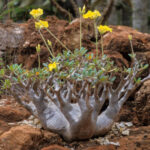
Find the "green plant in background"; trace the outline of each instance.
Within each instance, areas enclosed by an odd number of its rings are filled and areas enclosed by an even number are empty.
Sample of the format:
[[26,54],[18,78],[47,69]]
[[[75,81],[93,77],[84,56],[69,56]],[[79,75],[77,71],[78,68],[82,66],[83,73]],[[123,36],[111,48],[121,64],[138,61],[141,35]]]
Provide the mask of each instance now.
[[72,21],[73,17],[73,14],[76,14],[75,16],[77,17],[77,15],[75,9],[78,8],[75,2],[72,0],[71,1],[69,0],[62,1],[58,0],[24,0],[26,1],[18,0],[10,0],[6,1],[0,1],[0,20],[2,20],[4,21],[8,19],[12,19],[12,20],[21,22],[29,19],[30,18],[29,11],[29,10],[40,7],[45,10],[45,12],[44,17],[48,15],[55,15],[60,18],[66,19],[70,18]]
[[23,8],[19,7],[20,0],[11,0],[9,1],[8,2],[8,3],[1,2],[0,5],[0,13],[1,11],[0,16],[0,20],[14,19],[12,20],[16,21],[20,21],[21,19],[21,21],[26,19],[29,18],[28,11],[30,9],[32,9],[32,6],[27,6]]
[[[47,13],[52,14],[54,14],[54,6],[52,6],[51,2],[48,0],[27,0],[23,1],[19,0],[9,0],[8,3],[4,3],[4,1],[0,1],[0,20],[3,20],[12,19],[12,20],[21,22],[26,20],[30,18],[29,11],[30,10],[36,8],[40,6],[41,7],[47,11]],[[45,15],[47,15],[46,12]],[[56,9],[55,11],[57,11]]]
[[[136,58],[133,52],[129,56],[132,58],[133,62],[132,68],[119,68],[105,55],[95,57],[94,55],[88,53],[84,47],[80,49],[77,49],[73,52],[65,49],[62,53],[58,53],[56,57],[51,50],[50,62],[42,64],[45,67],[40,67],[29,70],[24,69],[22,65],[14,64],[10,65],[5,68],[1,65],[0,74],[0,78],[3,79],[1,89],[3,90],[7,89],[14,96],[16,100],[38,118],[44,128],[53,132],[60,134],[64,139],[69,141],[76,140],[88,139],[94,136],[98,136],[106,134],[110,130],[124,103],[136,88],[142,83],[150,78],[150,74],[143,79],[139,78],[140,73],[148,67],[148,65],[142,65]],[[46,29],[48,32],[48,22],[40,20],[39,19],[42,13],[40,9],[32,11],[35,18],[35,27],[39,30]],[[112,31],[107,26],[103,26],[97,29],[102,35],[108,31]],[[116,73],[120,80],[116,88],[112,88],[116,79]],[[106,109],[102,112],[102,108],[107,99],[109,103]],[[37,53],[41,52],[40,46],[37,46]],[[131,44],[133,38],[129,37]],[[51,44],[44,39],[49,46]],[[75,102],[71,103],[73,99]],[[40,58],[39,63],[40,65]]]

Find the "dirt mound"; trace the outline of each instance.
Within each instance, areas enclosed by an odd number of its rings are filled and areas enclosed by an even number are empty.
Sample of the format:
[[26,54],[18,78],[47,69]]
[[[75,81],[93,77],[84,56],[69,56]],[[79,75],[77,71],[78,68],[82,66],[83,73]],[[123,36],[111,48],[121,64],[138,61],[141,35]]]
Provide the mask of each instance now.
[[135,100],[136,114],[139,121],[141,123],[144,125],[150,125],[150,80],[148,80],[148,81],[144,83],[136,94],[135,96]]
[[[109,26],[113,28],[113,32],[108,34],[104,36],[104,49],[110,49],[108,50],[118,51],[122,53],[131,53],[131,48],[130,43],[128,37],[130,35],[132,35],[132,39],[134,51],[137,52],[144,52],[149,51],[150,45],[150,34],[144,33],[142,33],[130,27],[124,26]],[[105,40],[106,39],[108,40]]]
[[0,150],[34,150],[40,150],[44,143],[55,144],[55,143],[59,143],[61,140],[59,136],[53,133],[46,131],[41,131],[40,129],[36,129],[29,126],[15,126],[17,127],[13,127],[8,131],[4,133],[0,136]]

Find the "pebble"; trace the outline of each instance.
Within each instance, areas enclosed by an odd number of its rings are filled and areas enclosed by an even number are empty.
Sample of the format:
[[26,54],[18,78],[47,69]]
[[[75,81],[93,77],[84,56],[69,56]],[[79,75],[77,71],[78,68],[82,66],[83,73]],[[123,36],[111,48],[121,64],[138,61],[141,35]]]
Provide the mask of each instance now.
[[13,126],[11,125],[16,125],[16,123],[8,123],[8,125]]
[[42,128],[42,126],[43,125],[39,124],[35,127],[40,128]]
[[120,128],[125,128],[125,125],[122,121],[121,123],[117,123],[115,124],[118,129],[120,130]]
[[0,99],[0,106],[4,106],[6,101],[8,100],[6,99]]
[[118,142],[110,142],[110,144],[114,145],[119,147],[120,145],[120,143]]
[[125,125],[129,127],[133,126],[133,123],[131,122],[125,122]]
[[130,132],[130,130],[128,129],[123,131],[122,130],[122,135],[128,136]]
[[36,128],[42,128],[42,126],[39,120],[40,119],[38,119],[32,115],[26,120],[24,120],[17,123],[17,124],[22,125],[29,125]]
[[37,119],[34,119],[33,123],[36,125],[39,124],[40,120],[39,122],[39,119],[35,118]]
[[32,115],[27,119],[32,120],[35,118],[33,115]]
[[34,123],[32,122],[34,121],[30,120],[27,122],[31,125]]

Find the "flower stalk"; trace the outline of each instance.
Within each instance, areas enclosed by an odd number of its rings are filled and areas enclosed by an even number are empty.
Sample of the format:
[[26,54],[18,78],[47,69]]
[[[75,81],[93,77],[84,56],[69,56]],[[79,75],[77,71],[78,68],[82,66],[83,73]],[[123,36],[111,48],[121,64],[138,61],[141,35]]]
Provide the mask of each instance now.
[[80,13],[80,50],[82,46],[82,15]]
[[96,20],[94,20],[94,26],[95,34],[95,38],[96,42],[95,40],[96,50],[96,56],[98,59],[98,36],[97,31]]
[[40,30],[38,30],[41,37],[43,41],[49,52],[52,57],[54,58],[54,56],[51,51],[45,39]]
[[36,49],[38,57],[38,67],[40,70],[40,52],[41,48],[39,43],[36,47]]
[[129,35],[128,37],[130,42],[132,54],[134,57],[135,54],[133,49],[132,36],[133,35]]
[[101,35],[101,45],[102,57],[102,59],[104,54],[103,45],[103,35]]
[[85,4],[82,9],[80,8],[79,7],[80,20],[80,50],[82,47],[82,15],[84,15],[86,9],[85,6]]
[[96,56],[98,59],[98,37],[97,32],[96,19],[101,16],[101,13],[97,10],[93,11],[89,10],[86,14],[83,14],[83,18],[88,19],[88,18],[92,20],[94,20],[94,25],[95,35],[96,43],[95,41],[96,45]]
[[50,30],[46,28],[46,29],[50,35],[58,41],[65,49],[69,51],[69,49],[56,37]]
[[98,30],[101,36],[101,44],[102,54],[102,58],[104,54],[103,45],[103,35],[107,32],[112,32],[112,28],[109,27],[105,25],[101,25],[97,27]]

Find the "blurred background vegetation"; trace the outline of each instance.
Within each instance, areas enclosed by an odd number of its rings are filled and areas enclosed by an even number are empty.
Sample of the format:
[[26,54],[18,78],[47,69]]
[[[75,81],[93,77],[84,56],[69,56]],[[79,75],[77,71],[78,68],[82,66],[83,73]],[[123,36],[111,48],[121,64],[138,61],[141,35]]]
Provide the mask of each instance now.
[[78,7],[82,7],[85,4],[87,7],[87,9],[92,9],[92,10],[96,9],[100,11],[103,15],[103,19],[105,24],[118,25],[122,25],[131,26],[136,29],[143,32],[150,32],[150,0],[98,0],[0,0],[0,21],[3,22],[7,21],[7,20],[11,19],[16,22],[23,22],[29,19],[30,18],[29,13],[30,10],[34,8],[38,8],[39,7],[44,9],[44,13],[45,17],[48,15],[55,15],[59,18],[62,19],[66,19],[70,21],[78,17],[79,17],[78,8]]

